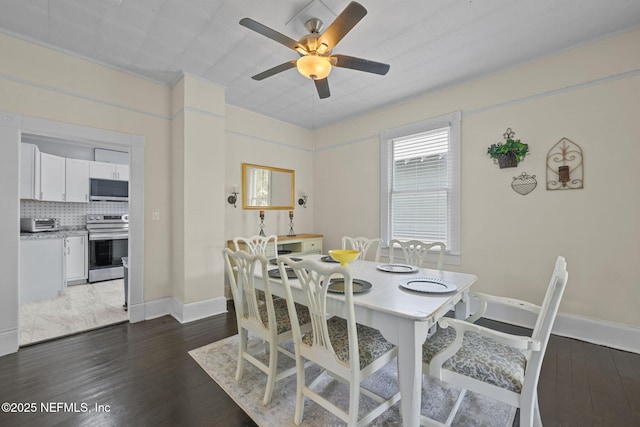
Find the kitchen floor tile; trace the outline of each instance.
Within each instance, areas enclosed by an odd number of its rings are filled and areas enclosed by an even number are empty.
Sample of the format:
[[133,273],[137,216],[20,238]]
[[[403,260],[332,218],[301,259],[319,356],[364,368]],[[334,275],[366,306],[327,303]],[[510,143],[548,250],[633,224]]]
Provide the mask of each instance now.
[[70,286],[57,298],[25,304],[20,307],[20,345],[25,345],[116,323],[128,320],[128,314],[122,307],[124,300],[124,283],[122,279]]

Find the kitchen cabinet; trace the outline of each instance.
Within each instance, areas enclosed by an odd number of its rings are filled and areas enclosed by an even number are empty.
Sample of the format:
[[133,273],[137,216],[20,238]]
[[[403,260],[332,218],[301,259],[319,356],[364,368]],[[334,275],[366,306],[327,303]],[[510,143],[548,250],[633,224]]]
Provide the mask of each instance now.
[[65,185],[66,181],[65,173],[66,167],[65,162],[65,158],[46,153],[40,153],[40,200],[47,201],[65,201]]
[[89,175],[90,161],[85,160],[66,158],[65,161],[65,201],[70,202],[89,202]]
[[65,263],[62,238],[48,238],[44,239],[20,240],[20,304],[24,304],[57,297],[65,287]]
[[90,162],[90,178],[116,180],[125,181],[129,180],[129,165],[101,162]]
[[64,245],[65,254],[66,276],[66,282],[81,280],[86,280],[88,276],[88,251],[87,242],[88,236],[80,235],[82,236],[69,236],[65,238]]
[[40,199],[40,150],[36,144],[21,143],[21,150],[20,173],[20,199],[31,199],[36,200]]

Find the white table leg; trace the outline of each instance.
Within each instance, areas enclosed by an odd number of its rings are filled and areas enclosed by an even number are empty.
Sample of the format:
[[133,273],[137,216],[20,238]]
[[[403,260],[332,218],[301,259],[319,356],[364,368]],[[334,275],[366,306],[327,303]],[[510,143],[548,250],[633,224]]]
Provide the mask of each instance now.
[[469,291],[465,290],[462,295],[461,301],[458,302],[455,307],[455,311],[454,315],[456,319],[463,320],[467,318],[471,315],[471,300],[469,296]]
[[402,418],[402,425],[406,427],[418,427],[420,424],[420,416],[422,381],[422,345],[427,336],[428,326],[426,322],[407,322],[400,325],[398,332],[398,376],[399,386],[401,393],[400,410]]

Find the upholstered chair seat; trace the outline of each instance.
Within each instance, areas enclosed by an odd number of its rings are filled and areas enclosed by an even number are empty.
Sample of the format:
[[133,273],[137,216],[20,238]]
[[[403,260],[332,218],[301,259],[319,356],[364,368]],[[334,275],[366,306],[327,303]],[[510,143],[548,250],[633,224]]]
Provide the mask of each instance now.
[[[273,298],[273,305],[277,327],[277,334],[281,334],[291,330],[291,325],[286,300],[283,298]],[[310,321],[310,316],[307,308],[296,303],[296,311],[299,323],[302,324],[308,324]],[[268,309],[266,303],[258,306],[259,314],[266,329],[269,329]]]
[[[360,370],[369,365],[378,358],[392,350],[394,346],[386,340],[378,330],[360,324],[356,324],[358,339],[359,360]],[[345,319],[338,317],[332,317],[327,322],[328,331],[332,346],[338,359],[347,365],[349,361],[348,326]],[[302,342],[308,346],[311,346],[313,342],[313,332],[303,335]]]
[[[464,336],[461,349],[443,364],[443,368],[517,393],[521,393],[526,365],[526,351],[501,344],[489,337],[483,336],[475,332],[467,331]],[[436,353],[453,343],[456,334],[454,328],[439,329],[423,346],[423,361],[428,364]]]

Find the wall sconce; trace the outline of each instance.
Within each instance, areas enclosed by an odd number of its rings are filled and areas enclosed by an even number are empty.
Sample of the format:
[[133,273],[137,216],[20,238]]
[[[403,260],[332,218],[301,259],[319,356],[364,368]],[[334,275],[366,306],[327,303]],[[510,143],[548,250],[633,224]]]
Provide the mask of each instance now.
[[298,200],[298,204],[304,208],[306,208],[308,196],[308,194],[307,190],[304,190]]
[[238,187],[239,186],[235,185],[232,187],[231,194],[228,196],[227,201],[228,203],[233,205],[234,209],[238,206],[236,205],[237,201],[239,192],[238,191]]
[[568,181],[569,183],[570,179],[570,171],[569,166],[559,166],[558,170],[559,180],[562,184],[563,187],[566,187]]

